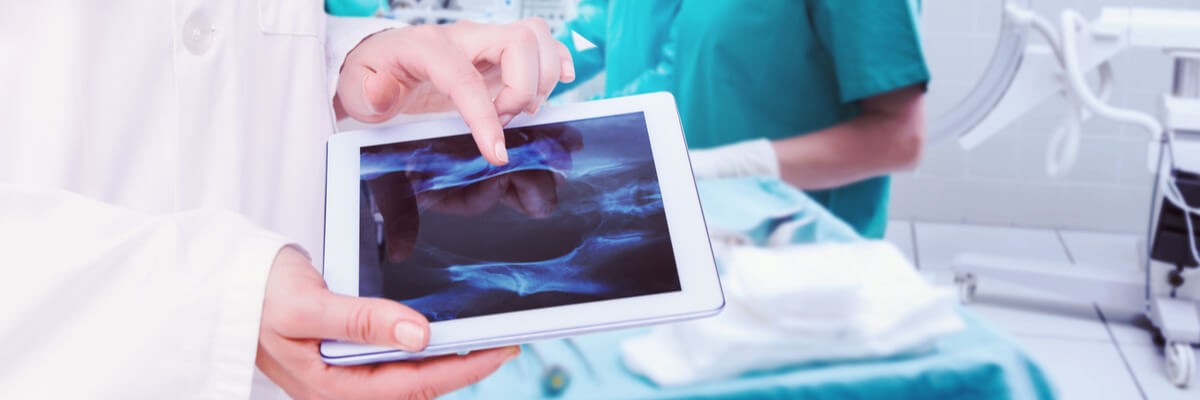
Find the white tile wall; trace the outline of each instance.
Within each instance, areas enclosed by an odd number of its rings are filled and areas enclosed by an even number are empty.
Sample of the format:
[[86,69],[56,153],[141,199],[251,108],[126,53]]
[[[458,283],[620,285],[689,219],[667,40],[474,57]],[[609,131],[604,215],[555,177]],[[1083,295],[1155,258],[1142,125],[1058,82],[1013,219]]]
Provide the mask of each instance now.
[[[968,153],[952,142],[929,147],[918,170],[895,176],[891,213],[894,218],[930,221],[978,223],[1130,233],[1140,233],[1145,227],[1152,177],[1146,167],[1146,138],[1136,127],[1096,119],[1085,124],[1079,159],[1072,171],[1060,177],[1049,177],[1045,172],[1045,156],[1050,134],[1067,108],[1062,100],[1052,99],[993,139]],[[926,107],[931,121],[971,89],[989,56],[999,21],[999,0],[924,0],[921,25],[928,60],[933,76]],[[1170,60],[1160,51],[1143,49],[1124,52],[1113,61],[1117,81],[1112,99],[1116,105],[1155,112],[1157,96],[1170,86]],[[1074,8],[1093,18],[1103,6],[1178,7],[1200,9],[1200,0],[1032,0],[1037,11],[1053,19],[1066,7]]]

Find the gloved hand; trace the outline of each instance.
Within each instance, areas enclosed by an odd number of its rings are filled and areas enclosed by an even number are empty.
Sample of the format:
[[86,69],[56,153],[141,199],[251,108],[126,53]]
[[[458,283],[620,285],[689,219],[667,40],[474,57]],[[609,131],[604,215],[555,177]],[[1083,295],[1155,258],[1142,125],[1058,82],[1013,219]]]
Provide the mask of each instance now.
[[755,176],[780,177],[780,167],[774,148],[767,139],[755,139],[709,149],[689,151],[694,176],[699,179],[749,177]]

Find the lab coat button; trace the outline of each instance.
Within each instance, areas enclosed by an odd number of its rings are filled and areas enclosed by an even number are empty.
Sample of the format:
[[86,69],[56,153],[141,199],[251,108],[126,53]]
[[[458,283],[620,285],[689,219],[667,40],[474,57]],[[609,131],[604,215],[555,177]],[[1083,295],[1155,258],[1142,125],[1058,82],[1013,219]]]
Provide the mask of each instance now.
[[211,46],[214,29],[212,23],[206,15],[200,12],[196,12],[189,16],[183,25],[183,41],[186,48],[192,53],[198,55],[205,53]]

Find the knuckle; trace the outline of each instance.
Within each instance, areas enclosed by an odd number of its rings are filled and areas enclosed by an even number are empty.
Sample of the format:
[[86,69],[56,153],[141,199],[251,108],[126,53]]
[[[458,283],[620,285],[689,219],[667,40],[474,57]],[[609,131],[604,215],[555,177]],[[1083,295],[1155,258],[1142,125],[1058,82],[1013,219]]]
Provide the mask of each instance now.
[[[448,80],[452,91],[460,91],[485,86],[485,82],[482,76],[472,69],[464,69],[464,70],[452,73]],[[454,96],[455,92],[450,94]]]
[[371,338],[376,328],[373,322],[373,311],[370,307],[360,306],[354,308],[346,320],[345,333],[346,337],[359,343],[367,343],[368,339]]
[[518,91],[513,93],[513,98],[514,102],[521,105],[525,105],[533,102],[536,95],[536,88],[532,88],[535,90],[524,90]]
[[539,101],[544,101],[554,89],[557,85],[561,72],[557,71],[551,73],[546,73],[539,77],[539,83],[537,96]]
[[462,34],[466,34],[468,32],[479,31],[486,24],[482,24],[469,19],[458,19],[454,24],[446,25],[442,26],[447,26]]
[[523,20],[526,25],[532,28],[542,32],[549,32],[550,28],[549,24],[543,19],[538,17],[530,17]]
[[537,35],[530,29],[523,27],[514,27],[511,34],[512,36],[512,40],[517,43],[532,44],[537,44]]
[[417,26],[413,26],[406,28],[406,31],[411,39],[423,41],[433,41],[441,38],[441,30],[435,25],[419,25]]

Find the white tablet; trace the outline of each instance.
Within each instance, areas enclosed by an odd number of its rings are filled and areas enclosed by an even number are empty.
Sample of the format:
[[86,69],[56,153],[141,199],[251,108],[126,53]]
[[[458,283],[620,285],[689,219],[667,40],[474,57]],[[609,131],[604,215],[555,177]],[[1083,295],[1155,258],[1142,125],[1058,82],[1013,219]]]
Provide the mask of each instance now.
[[329,364],[344,365],[427,357],[598,331],[694,318],[718,313],[724,302],[674,100],[669,94],[660,93],[545,108],[534,116],[520,115],[505,130],[510,162],[498,168],[482,159],[463,121],[456,119],[368,129],[334,135],[328,142],[324,276],[330,289],[338,294],[392,298],[424,314],[431,323],[430,345],[421,354],[329,340],[321,345],[322,356]]

